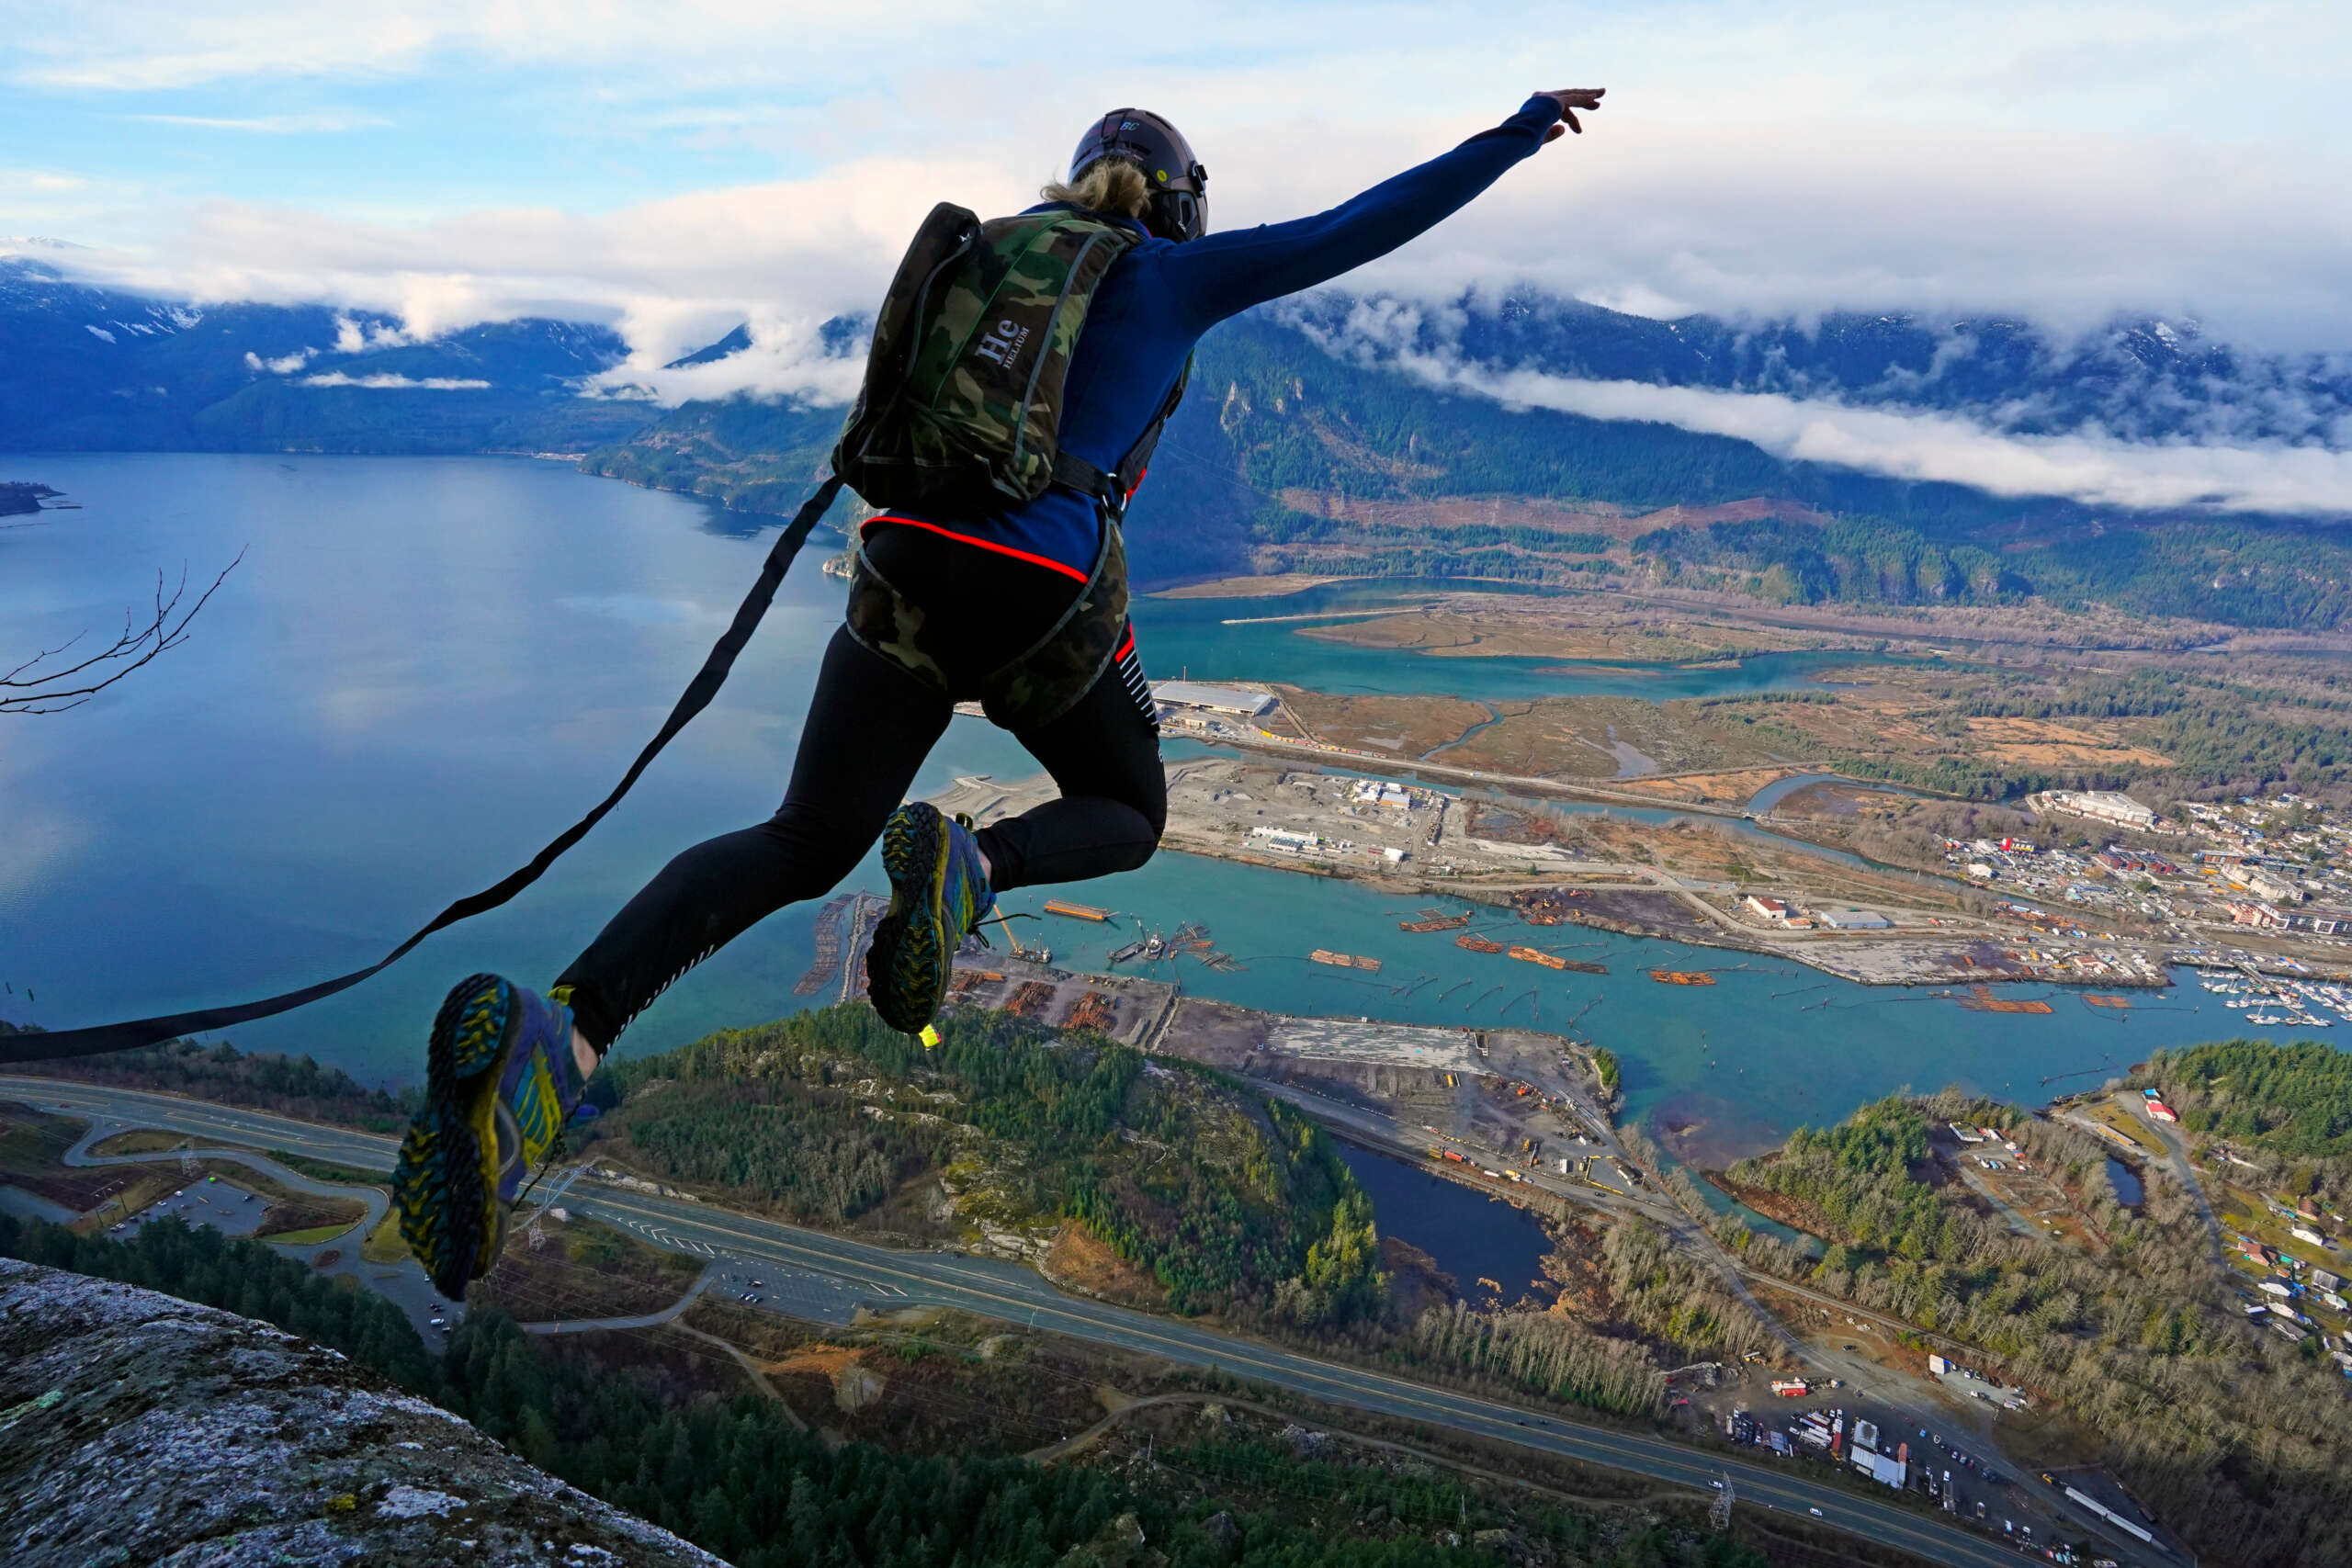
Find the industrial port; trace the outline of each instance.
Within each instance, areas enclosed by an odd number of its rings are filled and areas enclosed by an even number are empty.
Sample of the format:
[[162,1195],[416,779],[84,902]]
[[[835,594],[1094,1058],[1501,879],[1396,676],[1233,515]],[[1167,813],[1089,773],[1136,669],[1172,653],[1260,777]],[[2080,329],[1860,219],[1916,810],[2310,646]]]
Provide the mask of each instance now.
[[[1408,782],[1363,777],[1253,759],[1195,757],[1168,762],[1169,816],[1164,848],[1300,874],[1357,880],[1412,896],[1452,899],[1401,927],[1432,932],[1471,926],[1464,904],[1532,926],[1578,926],[1790,959],[1858,984],[1960,987],[2035,981],[2126,988],[2164,987],[2166,953],[2085,933],[2079,940],[1969,911],[1956,886],[1937,879],[1849,870],[1793,842],[1770,852],[1724,839],[1727,827],[1583,816],[1563,829],[1532,803],[1499,803]],[[1032,808],[1057,793],[1043,774],[1013,781],[967,775],[931,798],[944,811],[966,813],[983,824]],[[1556,970],[1584,971],[1588,963],[1550,950],[1559,942],[1505,941],[1464,929],[1457,945]],[[1707,874],[1738,857],[1775,866],[1777,896],[1760,896],[1735,875]],[[1111,911],[1056,900],[1046,912],[1083,921],[1107,920]],[[1375,961],[1322,947],[1315,963],[1375,971]],[[1710,984],[1697,970],[1657,970],[1659,984]],[[1838,881],[1837,900],[1802,892],[1804,877]],[[1605,859],[1589,852],[1598,844],[1617,852]]]

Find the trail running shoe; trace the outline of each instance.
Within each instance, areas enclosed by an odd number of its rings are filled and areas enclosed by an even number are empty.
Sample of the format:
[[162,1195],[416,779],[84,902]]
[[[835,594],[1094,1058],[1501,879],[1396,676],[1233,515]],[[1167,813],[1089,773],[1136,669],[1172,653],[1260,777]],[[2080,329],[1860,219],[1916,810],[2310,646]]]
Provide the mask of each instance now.
[[393,1181],[402,1236],[445,1298],[461,1301],[469,1282],[491,1270],[503,1246],[509,1213],[533,1167],[551,1150],[584,1089],[571,1051],[571,1009],[491,974],[470,976],[449,993],[436,1016],[429,1040],[427,1100],[402,1141]]
[[882,842],[884,866],[894,888],[890,908],[876,927],[867,955],[869,999],[886,1022],[904,1032],[917,1035],[928,1028],[946,990],[952,959],[963,940],[995,907],[974,835],[963,822],[949,820],[932,806],[920,802],[899,807],[885,827]]

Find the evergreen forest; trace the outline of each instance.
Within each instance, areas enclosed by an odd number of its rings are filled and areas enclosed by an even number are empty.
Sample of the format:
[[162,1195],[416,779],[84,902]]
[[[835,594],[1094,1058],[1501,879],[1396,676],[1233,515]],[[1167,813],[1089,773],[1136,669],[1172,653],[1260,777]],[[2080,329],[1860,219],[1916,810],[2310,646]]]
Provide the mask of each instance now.
[[1158,1281],[1174,1310],[1272,1312],[1288,1323],[1334,1325],[1379,1314],[1386,1299],[1371,1207],[1325,1132],[1288,1105],[1257,1096],[1219,1074],[1177,1059],[1153,1059],[1089,1031],[1056,1032],[1004,1013],[959,1010],[946,1017],[936,1049],[889,1029],[860,1003],[718,1034],[662,1055],[621,1060],[607,1070],[614,1110],[596,1122],[586,1152],[608,1154],[644,1174],[684,1182],[799,1220],[840,1225],[861,1219],[909,1185],[946,1183],[968,1221],[1037,1228],[1073,1219]]
[[[1476,1494],[1434,1474],[1417,1481],[1254,1441],[1197,1441],[1168,1455],[1168,1469],[1194,1479],[1191,1497],[1136,1487],[1117,1475],[1081,1464],[898,1453],[864,1442],[831,1443],[792,1420],[774,1400],[665,1395],[659,1382],[549,1351],[495,1312],[468,1317],[439,1359],[427,1353],[402,1313],[379,1296],[341,1290],[269,1247],[165,1219],[120,1242],[0,1214],[0,1256],[123,1281],[269,1322],[338,1351],[399,1387],[435,1400],[538,1467],[747,1568],[1035,1568],[1133,1561],[1136,1532],[1173,1568],[1482,1568],[1495,1557],[1468,1544],[1478,1529],[1508,1523],[1597,1568],[1764,1568],[1764,1556],[1726,1538],[1650,1522],[1632,1530],[1595,1512],[1556,1506],[1501,1517]],[[1354,1533],[1317,1527],[1296,1506],[1337,1503],[1352,1517],[1376,1507],[1389,1525]]]
[[[1799,1129],[1777,1152],[1732,1167],[1725,1184],[1820,1241],[1815,1254],[1726,1221],[1722,1233],[1757,1266],[1974,1348],[1951,1352],[2026,1390],[2035,1403],[2054,1402],[2097,1435],[2110,1467],[2136,1495],[2155,1500],[2167,1524],[2217,1560],[2277,1568],[2352,1562],[2352,1544],[2338,1525],[2352,1495],[2352,1440],[2343,1425],[2344,1381],[2311,1338],[2295,1347],[2249,1324],[2213,1263],[2212,1243],[2192,1195],[2152,1164],[2139,1208],[2120,1204],[2107,1177],[2108,1154],[2087,1133],[1950,1089],[1933,1097],[1882,1100],[1826,1130]],[[2021,1234],[1959,1178],[1944,1126],[1948,1122],[2001,1129],[2066,1196],[2074,1220],[2064,1234]]]

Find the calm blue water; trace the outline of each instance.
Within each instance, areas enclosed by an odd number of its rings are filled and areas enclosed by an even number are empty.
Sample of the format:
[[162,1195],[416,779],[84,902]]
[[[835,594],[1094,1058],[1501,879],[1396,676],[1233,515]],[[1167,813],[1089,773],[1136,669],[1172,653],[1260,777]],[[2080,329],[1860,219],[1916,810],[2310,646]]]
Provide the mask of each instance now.
[[1452,658],[1397,649],[1362,648],[1296,635],[1303,629],[1349,625],[1349,617],[1328,612],[1376,610],[1424,602],[1436,593],[1494,592],[1523,596],[1530,591],[1504,584],[1407,581],[1336,583],[1272,599],[1144,599],[1136,612],[1142,647],[1156,673],[1211,680],[1276,680],[1329,692],[1456,695],[1476,701],[1566,694],[1635,697],[1657,701],[1806,687],[1821,671],[1891,660],[1854,652],[1768,653],[1723,666],[1695,667],[1535,658]]
[[[28,651],[114,626],[163,568],[203,576],[247,552],[187,645],[74,713],[0,719],[0,1015],[60,1028],[219,1003],[294,987],[370,961],[453,897],[501,876],[601,795],[657,724],[737,603],[772,536],[702,503],[524,460],[79,455],[6,459],[6,476],[46,480],[85,505],[0,534],[0,651]],[[1201,920],[1247,968],[1230,976],[1183,964],[1188,989],[1261,1008],[1450,1023],[1573,1024],[1621,1056],[1633,1111],[1686,1128],[1700,1152],[1747,1148],[1898,1088],[1957,1082],[2029,1101],[2047,1098],[2041,1076],[2123,1065],[2158,1046],[2241,1032],[2244,1020],[2177,990],[2159,1008],[2100,1016],[2064,996],[2051,1017],[1977,1014],[1908,993],[1855,988],[1789,964],[1562,927],[1535,933],[1540,942],[1612,965],[1610,976],[1562,976],[1396,929],[1420,899],[1173,854],[1081,895],[1128,912],[1116,933],[1057,919],[1033,923],[1068,962],[1094,962],[1135,930]],[[515,905],[443,934],[393,971],[339,998],[233,1032],[241,1046],[304,1052],[372,1079],[412,1076],[427,1019],[451,980],[478,967],[548,980],[671,852],[770,812],[788,771],[817,656],[838,615],[842,586],[802,561],[719,701],[684,733],[616,814]],[[678,984],[634,1026],[623,1048],[647,1051],[797,1010],[789,987],[810,959],[810,910],[778,914]],[[1493,680],[1492,660],[1432,660],[1313,642],[1260,627],[1252,662],[1193,671],[1331,684]],[[956,720],[916,786],[927,792],[963,773],[1034,772],[1018,748],[980,721]],[[1142,601],[1143,645],[1166,674],[1204,602]],[[1308,964],[1315,945],[1384,958],[1377,978]],[[1650,965],[1723,970],[1714,988],[1663,987],[1640,974]]]
[[1497,1294],[1476,1282],[1488,1278],[1501,1285],[1498,1301],[1507,1305],[1546,1284],[1540,1264],[1553,1246],[1542,1224],[1529,1213],[1496,1197],[1434,1177],[1405,1162],[1340,1142],[1339,1151],[1373,1202],[1381,1231],[1406,1238],[1430,1256],[1440,1269],[1454,1278],[1456,1296],[1477,1302]]
[[2125,1206],[2136,1209],[2143,1200],[2144,1190],[2143,1184],[2137,1171],[2121,1160],[2111,1156],[2107,1158],[2107,1171],[2119,1199]]

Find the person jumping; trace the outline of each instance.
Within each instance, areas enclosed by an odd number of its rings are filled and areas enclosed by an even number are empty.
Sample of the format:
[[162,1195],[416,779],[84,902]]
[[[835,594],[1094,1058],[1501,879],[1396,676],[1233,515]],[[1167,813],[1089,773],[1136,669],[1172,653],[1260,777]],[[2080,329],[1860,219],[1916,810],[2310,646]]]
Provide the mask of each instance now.
[[[1149,860],[1163,831],[1167,794],[1155,712],[1129,621],[1120,520],[1207,330],[1251,307],[1328,282],[1427,231],[1600,104],[1600,88],[1537,93],[1502,123],[1318,216],[1229,233],[1208,233],[1204,169],[1172,124],[1142,109],[1113,110],[1086,130],[1068,171],[1021,220],[987,223],[943,205],[917,239],[878,320],[865,390],[835,454],[835,471],[882,508],[862,525],[846,618],[827,647],[785,799],[771,819],[688,848],[632,898],[544,995],[493,974],[472,975],[447,994],[429,1033],[426,1101],[403,1139],[395,1180],[403,1238],[449,1299],[494,1265],[519,1190],[578,1107],[586,1081],[629,1021],[691,968],[772,912],[830,893],[879,840],[893,896],[866,956],[870,999],[886,1022],[910,1034],[927,1030],[946,988],[953,954],[1008,889],[1129,872]],[[974,698],[1047,770],[1060,798],[983,829],[902,799],[959,701]],[[911,405],[893,389],[929,377],[915,434],[889,423]],[[992,487],[973,483],[973,440],[987,447]],[[969,413],[960,430],[937,412],[954,405]]]

